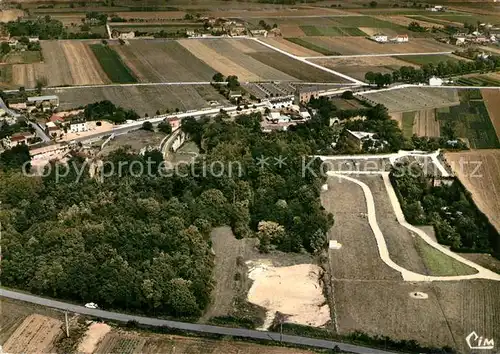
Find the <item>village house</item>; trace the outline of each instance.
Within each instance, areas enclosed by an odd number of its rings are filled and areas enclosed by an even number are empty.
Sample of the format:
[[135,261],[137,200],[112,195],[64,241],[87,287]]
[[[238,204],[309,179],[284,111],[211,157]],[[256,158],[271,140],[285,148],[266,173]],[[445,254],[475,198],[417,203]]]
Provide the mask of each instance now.
[[262,36],[267,37],[268,33],[268,31],[264,29],[260,29],[256,30],[252,30],[249,32],[253,35],[251,36]]
[[390,40],[393,42],[400,43],[404,43],[409,42],[409,36],[406,34],[402,35],[398,35]]
[[296,92],[295,93],[295,103],[298,104],[307,104],[311,99],[312,98],[318,98],[320,93],[325,92],[322,90],[320,90],[308,88],[297,88]]
[[79,133],[88,131],[89,129],[87,122],[71,122],[70,125],[69,131],[72,133]]
[[54,122],[50,121],[51,122],[47,122],[45,126],[45,131],[48,136],[54,138],[54,139],[61,136],[63,133],[63,132],[58,125],[57,126]]
[[38,96],[28,97],[27,100],[27,106],[35,107],[40,108],[38,107],[42,107],[44,111],[48,108],[57,108],[59,105],[59,100],[58,96],[54,95],[49,95],[45,96]]
[[384,141],[381,141],[375,137],[375,133],[359,131],[352,131],[347,129],[348,134],[346,139],[351,143],[357,146],[360,150],[363,148],[363,144],[367,141],[370,141],[374,143],[375,147],[369,148],[369,150],[373,151],[380,150],[378,149],[388,143]]
[[3,139],[3,144],[6,148],[10,149],[16,146],[24,144],[24,145],[28,145],[29,138],[30,140],[36,136],[32,133],[27,131],[25,132],[16,133],[10,137],[5,137],[7,138]]
[[371,37],[370,38],[374,41],[381,43],[385,43],[388,42],[388,36],[383,34],[377,33],[379,34],[376,34]]
[[439,78],[435,76],[434,76],[429,79],[429,85],[432,86],[442,86],[443,84],[443,79]]

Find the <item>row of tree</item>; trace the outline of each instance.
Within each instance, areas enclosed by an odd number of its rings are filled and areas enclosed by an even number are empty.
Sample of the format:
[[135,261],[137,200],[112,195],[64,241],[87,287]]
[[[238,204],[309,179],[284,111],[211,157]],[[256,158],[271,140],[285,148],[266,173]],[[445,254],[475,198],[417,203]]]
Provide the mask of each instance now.
[[108,100],[101,101],[87,105],[84,110],[84,116],[86,120],[107,120],[112,122],[115,124],[120,124],[124,123],[128,120],[136,120],[140,118],[140,117],[135,111],[131,110],[127,110],[121,107],[118,107]]
[[500,56],[490,56],[486,58],[479,57],[472,61],[458,60],[454,60],[442,61],[437,64],[431,63],[426,63],[420,68],[416,68],[409,66],[404,66],[390,73],[385,73],[367,72],[364,79],[371,84],[375,84],[379,87],[398,82],[419,83],[427,82],[432,76],[445,77],[456,75],[462,75],[477,72],[484,72],[495,71],[500,68]]

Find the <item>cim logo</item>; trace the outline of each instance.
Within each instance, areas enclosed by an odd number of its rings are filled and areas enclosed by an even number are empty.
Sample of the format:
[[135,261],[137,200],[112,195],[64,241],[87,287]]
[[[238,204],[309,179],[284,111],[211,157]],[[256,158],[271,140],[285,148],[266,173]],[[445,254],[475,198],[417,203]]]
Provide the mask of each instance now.
[[470,349],[479,350],[490,350],[494,348],[494,339],[483,338],[482,336],[478,336],[476,332],[474,331],[473,331],[466,337],[466,341]]

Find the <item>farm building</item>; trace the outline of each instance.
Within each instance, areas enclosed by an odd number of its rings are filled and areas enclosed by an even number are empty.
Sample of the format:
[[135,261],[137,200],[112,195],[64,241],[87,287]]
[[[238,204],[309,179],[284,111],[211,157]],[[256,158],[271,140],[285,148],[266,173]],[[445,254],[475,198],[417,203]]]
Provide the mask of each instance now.
[[402,35],[398,35],[395,37],[390,40],[397,43],[404,43],[409,42],[409,36],[406,34]]
[[75,122],[70,124],[70,132],[74,133],[85,132],[89,130],[89,128],[86,122]]
[[34,133],[28,132],[22,132],[14,134],[10,137],[7,137],[3,139],[3,145],[7,148],[12,148],[19,145],[24,144],[28,145],[28,140],[35,137]]
[[352,131],[347,129],[347,140],[357,146],[361,150],[365,142],[370,141],[372,146],[368,149],[374,152],[388,143],[385,141],[381,141],[375,137],[375,133],[359,131]]
[[36,106],[36,107],[49,105],[53,107],[58,107],[59,105],[59,100],[58,96],[54,95],[48,95],[46,96],[40,96],[28,97],[27,101],[27,105],[30,106]]
[[429,85],[432,86],[442,86],[443,82],[443,79],[434,76],[429,79]]
[[305,104],[309,102],[312,98],[317,98],[321,92],[324,92],[322,90],[312,89],[304,88],[306,89],[299,89],[299,87],[296,91],[295,96],[295,103],[297,104],[301,103]]
[[383,34],[376,34],[369,38],[373,39],[372,40],[380,43],[384,43],[388,42],[388,36]]
[[269,99],[268,107],[271,108],[275,109],[279,109],[289,107],[293,104],[294,98],[292,97],[280,97],[278,98],[273,98]]
[[254,36],[262,36],[267,37],[268,33],[268,31],[263,29],[258,29],[260,30],[251,30],[250,33]]
[[54,137],[54,138],[61,135],[62,133],[62,132],[59,126],[57,126],[54,122],[50,121],[51,122],[46,123],[45,130],[46,134],[50,136],[50,137]]

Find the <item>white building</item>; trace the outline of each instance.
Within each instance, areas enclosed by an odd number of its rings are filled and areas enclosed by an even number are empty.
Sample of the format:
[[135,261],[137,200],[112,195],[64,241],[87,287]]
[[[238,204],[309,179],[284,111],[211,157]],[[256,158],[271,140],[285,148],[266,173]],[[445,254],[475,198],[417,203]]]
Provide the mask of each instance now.
[[253,35],[251,36],[262,36],[267,37],[268,33],[268,31],[264,29],[260,29],[256,30],[252,30],[249,32]]
[[388,42],[388,36],[383,34],[376,34],[371,37],[372,41],[373,40],[380,43],[384,43]]
[[390,40],[397,43],[404,43],[409,42],[409,36],[406,34],[402,35],[398,35],[395,37]]
[[443,84],[443,79],[434,76],[429,79],[429,85],[432,86],[442,86]]
[[85,132],[89,130],[88,126],[86,122],[80,122],[78,123],[71,123],[70,126],[70,132],[74,133]]

